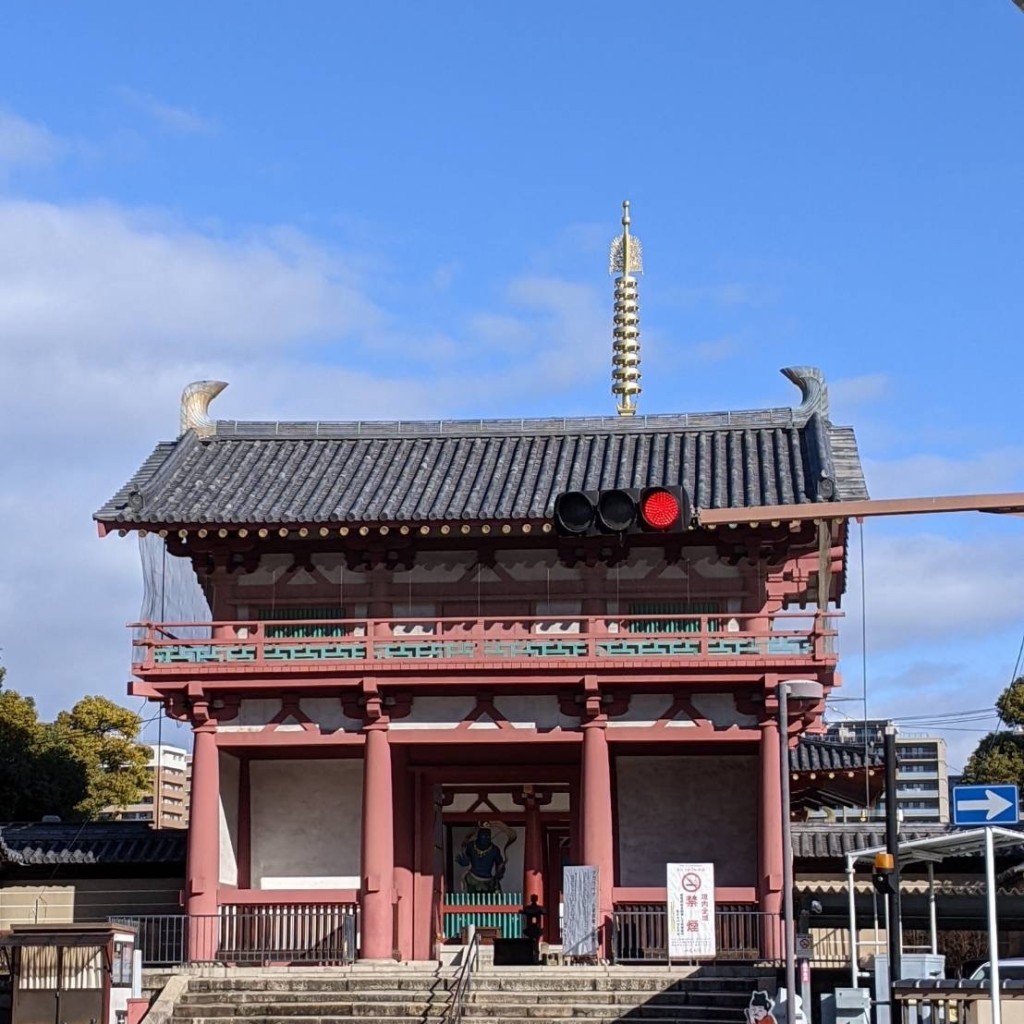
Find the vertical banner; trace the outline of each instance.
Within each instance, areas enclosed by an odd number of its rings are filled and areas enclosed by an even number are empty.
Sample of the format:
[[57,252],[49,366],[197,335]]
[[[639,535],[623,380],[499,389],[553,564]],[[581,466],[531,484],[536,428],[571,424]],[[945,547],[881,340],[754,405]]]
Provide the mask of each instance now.
[[566,866],[563,870],[563,911],[562,934],[563,956],[597,956],[599,948],[597,929],[598,867],[593,866]]
[[693,959],[714,957],[716,953],[715,901],[714,888],[714,866],[710,863],[688,863],[684,864],[667,864],[668,955],[670,959]]

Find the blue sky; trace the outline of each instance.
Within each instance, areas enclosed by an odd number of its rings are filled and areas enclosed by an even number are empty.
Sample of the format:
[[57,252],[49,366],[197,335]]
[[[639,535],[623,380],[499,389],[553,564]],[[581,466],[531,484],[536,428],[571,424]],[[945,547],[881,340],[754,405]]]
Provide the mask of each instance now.
[[[90,516],[158,440],[174,436],[180,387],[201,376],[232,382],[214,408],[221,417],[328,419],[610,413],[608,245],[628,196],[647,259],[641,294],[645,381],[640,411],[662,412],[795,404],[796,392],[777,372],[783,365],[818,364],[831,382],[833,420],[855,425],[874,496],[1024,489],[1024,453],[1018,423],[1024,296],[1020,275],[1024,214],[1024,15],[1008,0],[840,4],[732,2],[620,4],[563,2],[556,4],[389,3],[12,5],[0,24],[0,350],[8,396],[0,427],[0,515],[7,571],[0,579],[0,639],[10,684],[35,695],[47,716],[85,691],[122,696],[128,671],[126,630],[139,604],[138,558],[130,541],[96,540]],[[1024,625],[1024,522],[961,515],[866,524],[868,676],[871,714],[919,715],[987,707],[1011,677]],[[853,552],[844,666],[848,699],[861,688],[859,548]],[[955,766],[981,734],[948,729]]]

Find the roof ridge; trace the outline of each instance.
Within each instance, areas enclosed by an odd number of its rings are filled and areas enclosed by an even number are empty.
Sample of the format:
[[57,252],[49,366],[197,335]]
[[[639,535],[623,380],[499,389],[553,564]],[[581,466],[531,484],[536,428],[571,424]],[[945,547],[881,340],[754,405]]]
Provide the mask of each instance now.
[[217,420],[211,440],[235,437],[276,439],[357,437],[490,436],[565,434],[569,432],[631,434],[683,430],[763,428],[767,426],[800,427],[804,421],[791,406],[758,409],[692,413],[661,413],[629,418],[602,416],[473,419],[322,421],[269,421]]

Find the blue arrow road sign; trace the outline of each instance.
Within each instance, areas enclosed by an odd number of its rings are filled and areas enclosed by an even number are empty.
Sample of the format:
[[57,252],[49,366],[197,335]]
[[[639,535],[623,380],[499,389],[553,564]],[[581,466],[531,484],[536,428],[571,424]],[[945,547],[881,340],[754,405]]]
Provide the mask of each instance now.
[[1019,795],[1017,786],[1009,784],[994,784],[992,785],[962,785],[953,787],[953,824],[959,826],[998,825],[1017,824],[1019,819]]

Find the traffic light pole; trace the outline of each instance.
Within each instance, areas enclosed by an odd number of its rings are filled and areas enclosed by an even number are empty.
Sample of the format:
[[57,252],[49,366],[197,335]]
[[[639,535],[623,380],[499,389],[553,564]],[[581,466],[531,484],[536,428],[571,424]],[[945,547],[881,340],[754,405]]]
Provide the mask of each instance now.
[[886,724],[884,731],[886,829],[886,848],[893,861],[892,877],[892,890],[887,897],[888,921],[889,982],[890,1024],[896,1024],[894,990],[902,972],[901,957],[902,951],[898,822],[896,734],[895,726],[891,722]]

